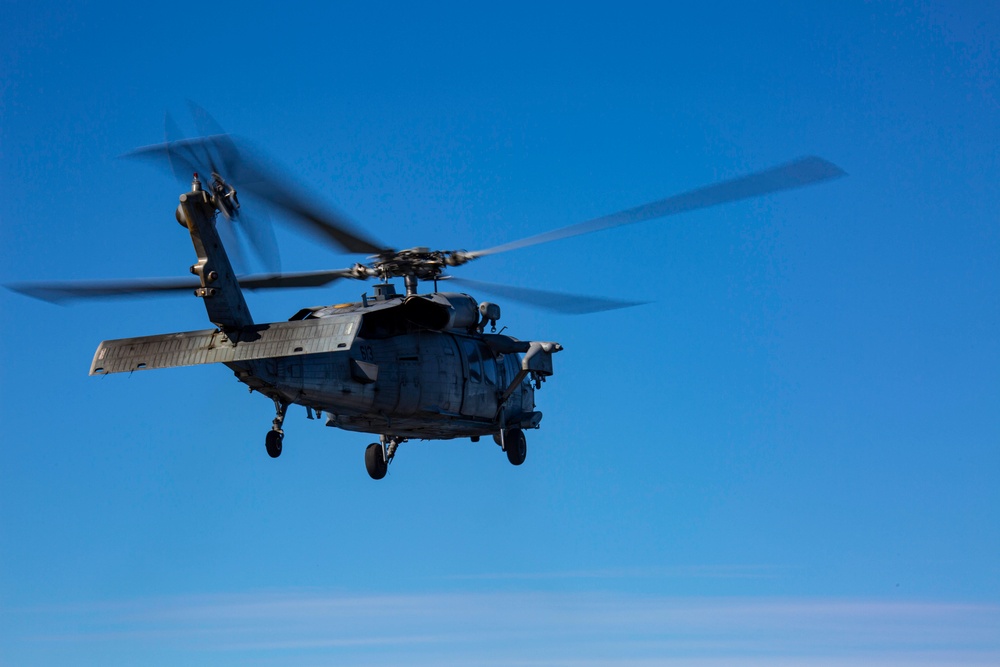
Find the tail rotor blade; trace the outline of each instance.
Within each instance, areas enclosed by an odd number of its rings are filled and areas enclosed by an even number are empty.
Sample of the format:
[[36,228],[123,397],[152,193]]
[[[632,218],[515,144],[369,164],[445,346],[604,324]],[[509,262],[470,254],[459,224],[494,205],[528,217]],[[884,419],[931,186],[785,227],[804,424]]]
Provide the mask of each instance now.
[[177,135],[176,126],[168,118],[167,125],[168,142],[162,144],[142,147],[128,153],[123,157],[142,158],[160,165],[165,164],[175,176],[184,179],[190,178],[190,172],[217,172],[239,190],[248,192],[288,215],[286,220],[339,250],[354,253],[372,255],[387,251],[389,246],[376,241],[359,231],[347,217],[328,206],[319,205],[293,179],[284,176],[261,151],[252,149],[248,143],[224,133],[215,121],[196,105],[192,105],[192,111],[201,130],[216,133],[193,139],[169,139],[170,135]]
[[[165,143],[157,146],[158,150],[157,159],[164,158],[171,172],[179,182],[185,185],[189,185],[193,173],[199,173],[206,176],[212,171],[211,162],[199,148],[184,138],[183,133],[170,114],[166,113],[164,121],[164,127]],[[122,156],[129,157],[140,155],[142,148]]]
[[216,120],[202,107],[193,101],[189,99],[186,101],[197,130],[200,136],[204,137],[213,136],[225,136],[226,132]]
[[223,245],[226,249],[234,268],[238,273],[250,271],[251,267],[242,237],[241,230],[237,229],[237,223],[221,215],[216,218],[216,228]]
[[139,148],[122,156],[148,158],[159,164],[165,162],[172,174],[183,184],[189,183],[193,173],[200,173],[203,179],[208,180],[211,173],[222,173],[225,169],[225,161],[234,162],[234,156],[238,155],[234,147],[230,147],[228,139],[225,135],[215,135],[201,139],[187,139],[171,115],[167,113],[164,120],[165,143]]
[[[197,171],[197,167],[188,160],[181,156],[178,150],[172,150],[168,149],[166,152],[166,158],[169,166],[176,179],[182,182],[190,179],[193,172]],[[164,120],[164,132],[165,146],[169,146],[173,145],[183,137],[179,128],[169,113],[166,113]]]
[[213,171],[222,175],[226,178],[236,178],[238,174],[239,151],[231,137],[211,115],[203,108],[191,100],[187,100],[188,107],[194,121],[198,134],[207,141],[201,142],[202,149]]
[[254,255],[266,273],[277,274],[281,273],[281,261],[279,248],[270,218],[265,208],[259,208],[252,214],[248,214],[242,208],[239,219],[235,224],[248,240]]

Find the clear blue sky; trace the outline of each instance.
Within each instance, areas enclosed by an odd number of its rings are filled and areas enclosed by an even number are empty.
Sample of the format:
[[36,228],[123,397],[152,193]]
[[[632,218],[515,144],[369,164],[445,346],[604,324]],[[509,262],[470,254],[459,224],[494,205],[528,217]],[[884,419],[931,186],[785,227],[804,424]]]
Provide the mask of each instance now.
[[[218,366],[90,378],[87,368],[100,340],[207,327],[202,304],[192,297],[55,306],[0,290],[0,413],[4,427],[0,485],[0,665],[422,665],[515,664],[713,665],[1000,664],[1000,65],[1000,14],[995,3],[712,3],[701,9],[529,4],[333,7],[244,3],[82,5],[4,1],[0,6],[0,282],[186,275],[194,250],[172,217],[179,186],[154,169],[115,156],[162,139],[165,110],[185,121],[185,99],[195,99],[232,132],[251,138],[379,238],[395,245],[479,249],[811,154],[822,155],[851,174],[835,183],[484,259],[459,274],[472,279],[652,301],[644,307],[580,318],[552,315],[500,300],[513,336],[562,342],[555,375],[538,395],[544,425],[528,435],[528,461],[515,469],[491,443],[407,442],[383,482],[370,481],[362,465],[367,436],[328,429],[291,408],[282,458],[269,460],[262,444],[274,410]],[[250,297],[257,320],[283,320],[302,307],[355,299],[360,283]],[[285,270],[337,268],[355,261],[279,228]]]

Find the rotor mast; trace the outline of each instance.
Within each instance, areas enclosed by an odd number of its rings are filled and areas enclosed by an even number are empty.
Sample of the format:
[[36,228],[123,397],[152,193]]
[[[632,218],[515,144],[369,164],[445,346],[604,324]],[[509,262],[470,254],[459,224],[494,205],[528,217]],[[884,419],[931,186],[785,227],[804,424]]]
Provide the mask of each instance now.
[[404,282],[406,294],[407,297],[418,295],[418,278],[413,273],[409,273],[404,276]]

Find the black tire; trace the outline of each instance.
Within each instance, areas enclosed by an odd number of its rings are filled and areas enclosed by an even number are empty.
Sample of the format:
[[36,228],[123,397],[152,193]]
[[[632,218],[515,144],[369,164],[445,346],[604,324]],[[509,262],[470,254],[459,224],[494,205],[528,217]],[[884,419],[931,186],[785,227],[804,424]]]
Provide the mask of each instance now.
[[526,460],[526,439],[521,429],[514,428],[506,431],[504,440],[505,440],[507,458],[512,465],[519,466]]
[[384,459],[382,450],[382,446],[378,443],[372,443],[367,448],[365,452],[365,463],[368,474],[372,479],[377,480],[384,478],[387,471],[387,464]]
[[266,434],[265,444],[268,455],[272,458],[278,458],[282,452],[282,446],[283,436],[279,431],[271,430]]

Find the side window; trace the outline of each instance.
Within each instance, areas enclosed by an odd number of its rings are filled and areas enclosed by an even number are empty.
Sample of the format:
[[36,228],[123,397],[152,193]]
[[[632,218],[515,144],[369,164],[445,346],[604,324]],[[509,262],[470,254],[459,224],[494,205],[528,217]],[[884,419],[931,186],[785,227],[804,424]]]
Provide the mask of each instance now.
[[[513,371],[512,380],[522,369],[522,361],[521,354],[508,355],[508,359],[512,359]],[[530,385],[530,375],[527,375],[522,379],[521,384],[526,387]]]
[[504,357],[505,370],[507,375],[506,380],[507,383],[513,382],[521,369],[520,355],[515,353],[505,354]]
[[497,363],[492,353],[486,349],[481,349],[481,355],[485,379],[488,384],[497,385]]
[[469,378],[471,382],[478,383],[482,383],[482,373],[479,349],[476,343],[470,340],[463,340],[463,349],[469,365]]
[[518,370],[516,359],[516,354],[511,353],[504,355],[505,370],[507,375],[506,379],[508,383],[512,381],[517,374]]

